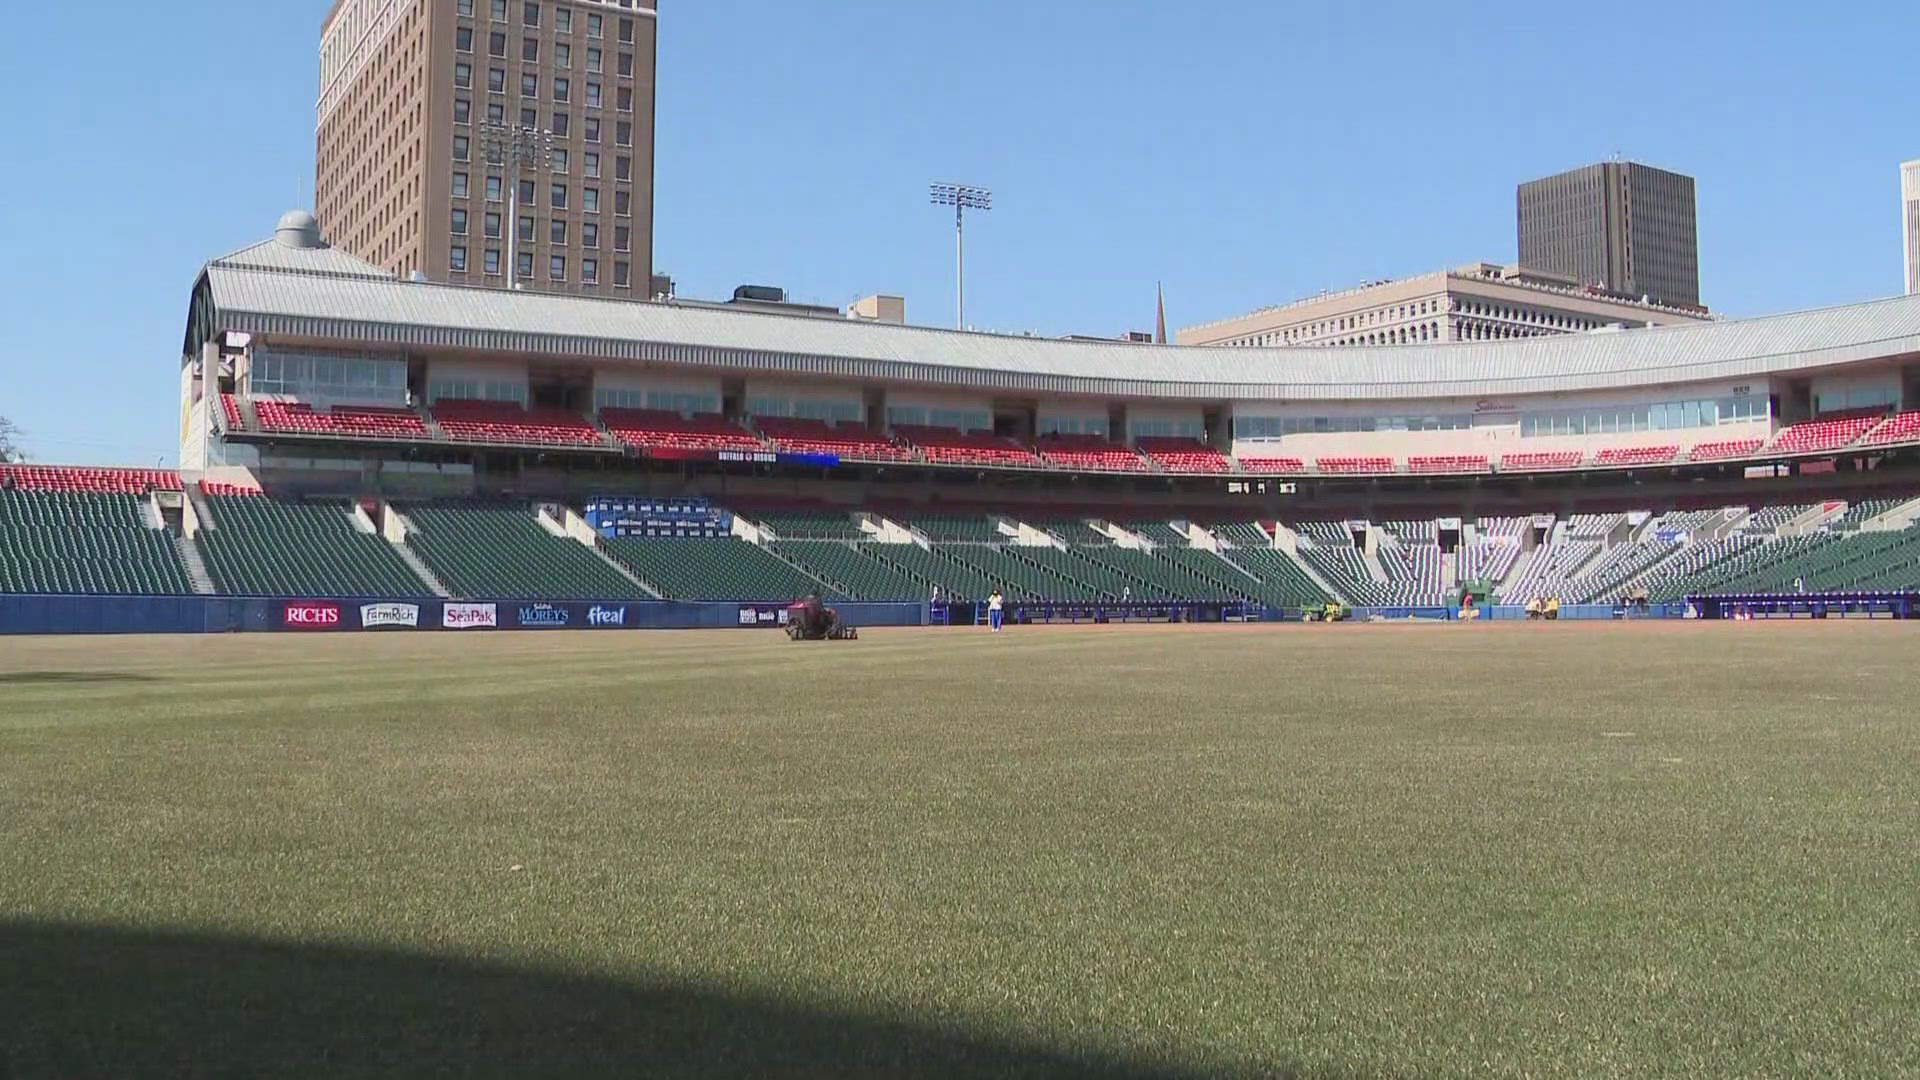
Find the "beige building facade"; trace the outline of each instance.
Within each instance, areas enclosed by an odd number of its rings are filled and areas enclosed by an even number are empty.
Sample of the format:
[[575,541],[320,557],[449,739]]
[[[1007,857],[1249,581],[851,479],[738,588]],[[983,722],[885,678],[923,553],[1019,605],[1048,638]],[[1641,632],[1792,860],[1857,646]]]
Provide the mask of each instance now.
[[[336,0],[322,27],[316,127],[316,215],[327,242],[403,277],[421,275],[433,282],[648,299],[652,281],[657,0]],[[522,161],[505,150],[516,143],[530,149]]]
[[1902,164],[1902,224],[1905,294],[1920,295],[1920,159]]
[[1508,266],[1482,263],[1405,279],[1373,283],[1180,330],[1175,335],[1176,344],[1226,346],[1359,346],[1505,340],[1594,331],[1612,327],[1634,328],[1711,320],[1703,309],[1665,306],[1611,296],[1567,279]]

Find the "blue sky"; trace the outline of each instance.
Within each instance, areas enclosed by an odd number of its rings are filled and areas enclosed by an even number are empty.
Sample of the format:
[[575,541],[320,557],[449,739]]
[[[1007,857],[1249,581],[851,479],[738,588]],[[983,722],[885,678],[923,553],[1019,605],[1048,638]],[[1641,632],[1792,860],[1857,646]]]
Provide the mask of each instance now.
[[[795,298],[840,304],[874,290],[906,295],[910,320],[949,323],[953,283],[951,218],[925,201],[930,179],[991,185],[997,208],[969,225],[968,321],[991,330],[1108,333],[1152,327],[1155,280],[1164,280],[1172,327],[1366,280],[1514,256],[1513,185],[1618,153],[1697,177],[1703,294],[1712,308],[1738,316],[1888,296],[1900,287],[1897,162],[1920,155],[1910,54],[1920,23],[1915,5],[1674,4],[1604,11],[1583,5],[1306,4],[1269,0],[979,0],[963,6],[907,0],[663,0],[655,260],[689,296],[720,296],[741,282],[783,284]],[[201,262],[265,236],[281,210],[310,204],[315,47],[326,0],[199,0],[185,4],[98,0],[91,5],[20,4],[0,48],[15,87],[39,89],[14,110],[9,146],[29,167],[0,169],[7,252],[0,275],[7,320],[0,411],[27,430],[27,450],[41,462],[171,462],[177,438],[178,355],[188,290]],[[74,80],[76,13],[105,31]]]

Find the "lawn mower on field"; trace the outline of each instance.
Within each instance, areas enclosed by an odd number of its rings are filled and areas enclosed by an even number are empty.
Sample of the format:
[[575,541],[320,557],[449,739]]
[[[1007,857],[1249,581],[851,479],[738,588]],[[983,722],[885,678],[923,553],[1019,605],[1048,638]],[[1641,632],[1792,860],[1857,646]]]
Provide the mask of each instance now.
[[843,622],[837,612],[824,604],[818,594],[811,595],[789,606],[786,633],[792,641],[845,640],[857,640],[857,629]]

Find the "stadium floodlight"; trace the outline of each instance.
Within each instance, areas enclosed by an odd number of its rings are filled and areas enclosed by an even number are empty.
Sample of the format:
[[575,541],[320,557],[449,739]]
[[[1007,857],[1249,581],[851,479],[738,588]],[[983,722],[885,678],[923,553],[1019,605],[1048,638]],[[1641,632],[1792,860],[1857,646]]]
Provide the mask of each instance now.
[[956,234],[956,328],[964,330],[964,212],[968,209],[991,211],[992,195],[987,188],[960,184],[936,182],[930,185],[931,202],[936,205],[949,205],[955,208]]
[[533,127],[498,124],[488,124],[481,127],[481,149],[487,164],[505,166],[505,181],[509,189],[506,229],[508,242],[506,274],[509,289],[519,289],[517,252],[518,220],[518,194],[523,169],[538,174],[552,165],[554,132]]

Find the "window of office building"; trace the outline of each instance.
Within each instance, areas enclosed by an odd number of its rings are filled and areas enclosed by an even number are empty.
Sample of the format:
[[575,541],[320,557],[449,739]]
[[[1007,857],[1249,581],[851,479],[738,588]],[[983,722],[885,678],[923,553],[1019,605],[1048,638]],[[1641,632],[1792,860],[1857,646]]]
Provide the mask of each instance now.
[[469,174],[464,172],[453,172],[452,177],[452,196],[462,198],[467,197],[469,190]]
[[619,42],[631,44],[635,41],[635,25],[633,19],[624,17],[619,20]]
[[483,218],[483,235],[490,239],[499,239],[502,235],[502,215],[496,211],[488,211]]
[[464,17],[472,17],[474,14],[474,0],[458,0],[456,7],[458,15]]
[[455,99],[453,109],[454,122],[458,124],[470,124],[471,112],[471,100],[463,98]]
[[558,255],[550,256],[549,273],[550,280],[563,282],[566,278],[566,257]]
[[452,156],[455,161],[464,162],[469,160],[470,152],[470,140],[468,136],[462,135],[455,135],[452,142]]
[[568,69],[571,65],[571,46],[566,44],[555,44],[554,63],[558,69]]
[[535,206],[536,180],[520,180],[518,196],[520,203],[525,206]]
[[531,215],[522,215],[517,218],[517,237],[520,242],[530,244],[534,242],[536,225],[536,218]]
[[533,98],[538,96],[539,78],[537,74],[529,73],[523,73],[519,90],[523,98]]
[[566,209],[568,205],[568,187],[564,184],[556,183],[551,185],[550,194],[550,206],[554,209]]
[[490,201],[499,201],[503,196],[502,179],[497,176],[487,176],[486,181],[486,199]]
[[561,34],[569,34],[573,32],[574,26],[574,12],[569,8],[561,7],[555,9],[555,30]]
[[532,279],[534,271],[534,256],[532,252],[519,252],[516,260],[517,264],[517,276],[521,278]]
[[504,93],[505,87],[505,70],[500,68],[490,68],[488,75],[488,90],[493,93]]
[[524,4],[523,11],[523,25],[530,27],[538,27],[540,23],[540,7],[538,3],[529,2]]
[[616,146],[631,146],[633,142],[632,126],[631,122],[619,121],[616,128]]
[[633,112],[634,90],[630,87],[620,87],[617,94],[618,110],[622,112]]
[[456,63],[454,77],[455,86],[461,88],[470,88],[472,84],[472,68],[470,64],[464,63]]
[[568,170],[569,162],[568,150],[555,148],[551,153],[550,162],[553,172],[565,174]]
[[603,101],[601,84],[594,82],[588,82],[585,86],[585,103],[589,108],[601,108]]
[[508,0],[490,0],[490,16],[492,20],[504,22],[508,16]]
[[602,51],[598,48],[588,47],[586,55],[586,71],[591,74],[596,74],[602,72]]
[[600,175],[600,154],[590,151],[583,154],[583,176],[592,179],[597,179]]
[[630,216],[631,210],[631,193],[625,190],[616,190],[614,199],[616,216]]
[[632,77],[634,73],[634,54],[629,52],[621,52],[618,56],[618,74],[624,77]]
[[583,209],[590,213],[597,213],[600,209],[599,189],[594,187],[583,187]]
[[625,181],[631,179],[632,171],[632,159],[627,156],[618,156],[616,160],[615,176],[617,180]]
[[458,244],[449,248],[449,269],[453,272],[465,272],[467,268],[467,248]]
[[630,283],[630,264],[623,261],[615,261],[614,266],[614,283],[616,287],[628,287]]
[[505,58],[507,54],[507,35],[503,32],[492,32],[489,36],[489,55],[498,58]]
[[598,224],[593,221],[583,222],[581,233],[582,246],[591,249],[597,248],[599,244],[598,239]]
[[596,116],[586,116],[583,121],[583,136],[586,142],[599,143],[601,139],[601,119]]
[[456,51],[469,53],[473,51],[473,29],[468,27],[459,27],[456,31]]
[[569,78],[563,77],[556,77],[553,81],[555,101],[564,103],[570,101],[571,82]]
[[463,208],[455,208],[451,210],[450,232],[455,235],[465,235],[468,230],[468,211]]
[[496,276],[500,274],[500,251],[496,249],[487,249],[484,254],[484,273]]
[[587,18],[587,36],[591,38],[601,38],[603,34],[603,17],[596,13],[588,13]]
[[566,137],[570,132],[570,114],[556,111],[552,116],[552,132],[557,137]]
[[550,242],[556,245],[566,245],[568,241],[568,222],[561,219],[555,219],[550,222]]
[[631,236],[631,231],[629,226],[620,225],[615,227],[614,245],[615,251],[625,252],[630,250]]
[[581,277],[583,282],[594,283],[598,281],[598,260],[593,258],[584,258],[581,263]]
[[535,38],[522,38],[522,58],[524,62],[538,62],[539,56],[539,41]]

